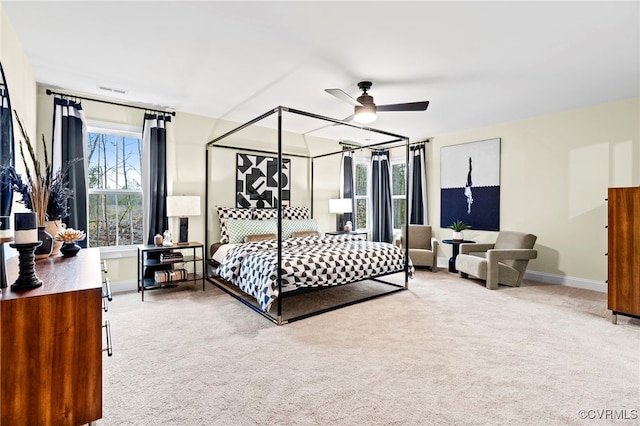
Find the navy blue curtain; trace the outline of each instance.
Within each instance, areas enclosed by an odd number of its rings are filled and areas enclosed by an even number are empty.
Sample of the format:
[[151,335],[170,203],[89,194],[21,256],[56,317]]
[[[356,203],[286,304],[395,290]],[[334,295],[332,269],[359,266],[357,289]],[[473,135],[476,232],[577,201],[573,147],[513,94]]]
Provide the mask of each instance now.
[[424,166],[425,160],[425,146],[422,144],[410,148],[409,164],[410,184],[409,200],[410,212],[410,224],[427,224],[426,207],[426,182]]
[[[1,76],[0,87],[0,170],[4,170],[9,167],[15,167],[15,162],[14,135],[13,128],[12,112],[8,88],[3,69],[0,63],[0,72]],[[13,192],[9,182],[8,175],[4,173],[0,173],[0,216],[10,216],[13,198]]]
[[[79,241],[78,245],[85,248],[89,246],[88,229],[88,188],[86,166],[87,161],[86,148],[86,128],[83,109],[80,103],[72,100],[54,97],[54,107],[51,169],[54,173],[58,170],[67,170],[64,180],[72,192],[72,196],[68,202],[68,208],[69,216],[62,219],[68,227],[84,231],[87,236],[83,241]],[[56,220],[60,219],[56,217],[48,217],[47,220]]]
[[355,229],[355,216],[354,181],[353,151],[346,151],[342,153],[341,176],[341,186],[340,194],[341,198],[347,198],[352,200],[352,213],[346,213],[342,215],[341,223],[343,224],[350,220],[353,225],[353,229]]
[[153,244],[155,234],[161,234],[168,229],[168,220],[166,210],[167,182],[166,171],[166,124],[171,121],[171,117],[167,116],[145,113],[143,128],[143,192],[144,224],[146,224],[147,244]]
[[391,180],[389,160],[389,150],[383,151],[376,151],[372,153],[372,164],[371,168],[372,172],[372,195],[371,199],[372,203],[371,209],[372,227],[372,241],[389,242],[390,244],[393,240],[392,202],[390,179]]

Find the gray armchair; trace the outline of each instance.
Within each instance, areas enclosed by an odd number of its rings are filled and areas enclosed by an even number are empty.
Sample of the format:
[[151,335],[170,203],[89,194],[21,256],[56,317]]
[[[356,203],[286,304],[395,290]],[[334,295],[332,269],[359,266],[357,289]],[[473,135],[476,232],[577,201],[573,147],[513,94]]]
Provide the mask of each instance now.
[[459,272],[461,277],[466,278],[470,275],[477,277],[486,281],[486,287],[491,290],[497,289],[499,284],[511,286],[520,286],[529,261],[537,257],[537,251],[533,249],[537,238],[535,235],[512,231],[500,231],[494,244],[478,243],[465,243],[460,245],[460,253],[456,259],[456,268]]
[[[409,225],[409,245],[408,250],[411,261],[414,266],[423,266],[430,267],[432,272],[437,272],[437,256],[438,240],[432,237],[432,228],[428,225]],[[401,247],[406,249],[405,245],[406,239],[406,226],[403,226],[400,241]]]

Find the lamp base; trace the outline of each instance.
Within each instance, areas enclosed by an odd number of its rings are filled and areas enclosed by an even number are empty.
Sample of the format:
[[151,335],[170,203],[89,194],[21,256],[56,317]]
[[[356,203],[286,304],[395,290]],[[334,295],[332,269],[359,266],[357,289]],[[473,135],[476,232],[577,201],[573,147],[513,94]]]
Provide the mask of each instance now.
[[179,231],[179,239],[177,243],[179,245],[188,245],[188,218],[186,217],[182,217],[178,220],[180,220]]

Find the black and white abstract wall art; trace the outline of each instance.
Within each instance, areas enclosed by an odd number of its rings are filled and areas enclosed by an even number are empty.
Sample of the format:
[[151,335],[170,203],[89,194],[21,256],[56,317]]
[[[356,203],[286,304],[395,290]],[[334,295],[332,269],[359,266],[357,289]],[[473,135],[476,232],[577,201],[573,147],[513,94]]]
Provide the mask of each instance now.
[[[248,208],[252,207],[263,208],[277,208],[278,204],[278,175],[277,158],[237,153],[237,162],[236,199],[236,207]],[[279,176],[282,184],[282,206],[289,205],[290,201],[290,171],[291,163],[289,159],[282,159],[282,171]]]
[[441,227],[446,229],[452,222],[460,220],[475,230],[499,231],[500,219],[500,138],[441,147]]

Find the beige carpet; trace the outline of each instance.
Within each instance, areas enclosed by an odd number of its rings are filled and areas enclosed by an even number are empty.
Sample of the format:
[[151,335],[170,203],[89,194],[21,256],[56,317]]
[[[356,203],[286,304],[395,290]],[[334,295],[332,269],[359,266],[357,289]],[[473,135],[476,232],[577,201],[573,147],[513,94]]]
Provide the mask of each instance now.
[[275,325],[208,283],[205,293],[199,286],[184,285],[175,290],[147,292],[143,303],[136,292],[116,294],[105,317],[112,323],[114,357],[104,357],[104,400],[102,425],[491,425],[640,424],[640,320],[619,317],[618,325],[612,325],[604,293],[529,282],[520,288],[501,287],[496,291],[487,290],[474,280],[463,280],[443,269],[436,274],[422,270],[411,282],[408,290],[282,326]]

